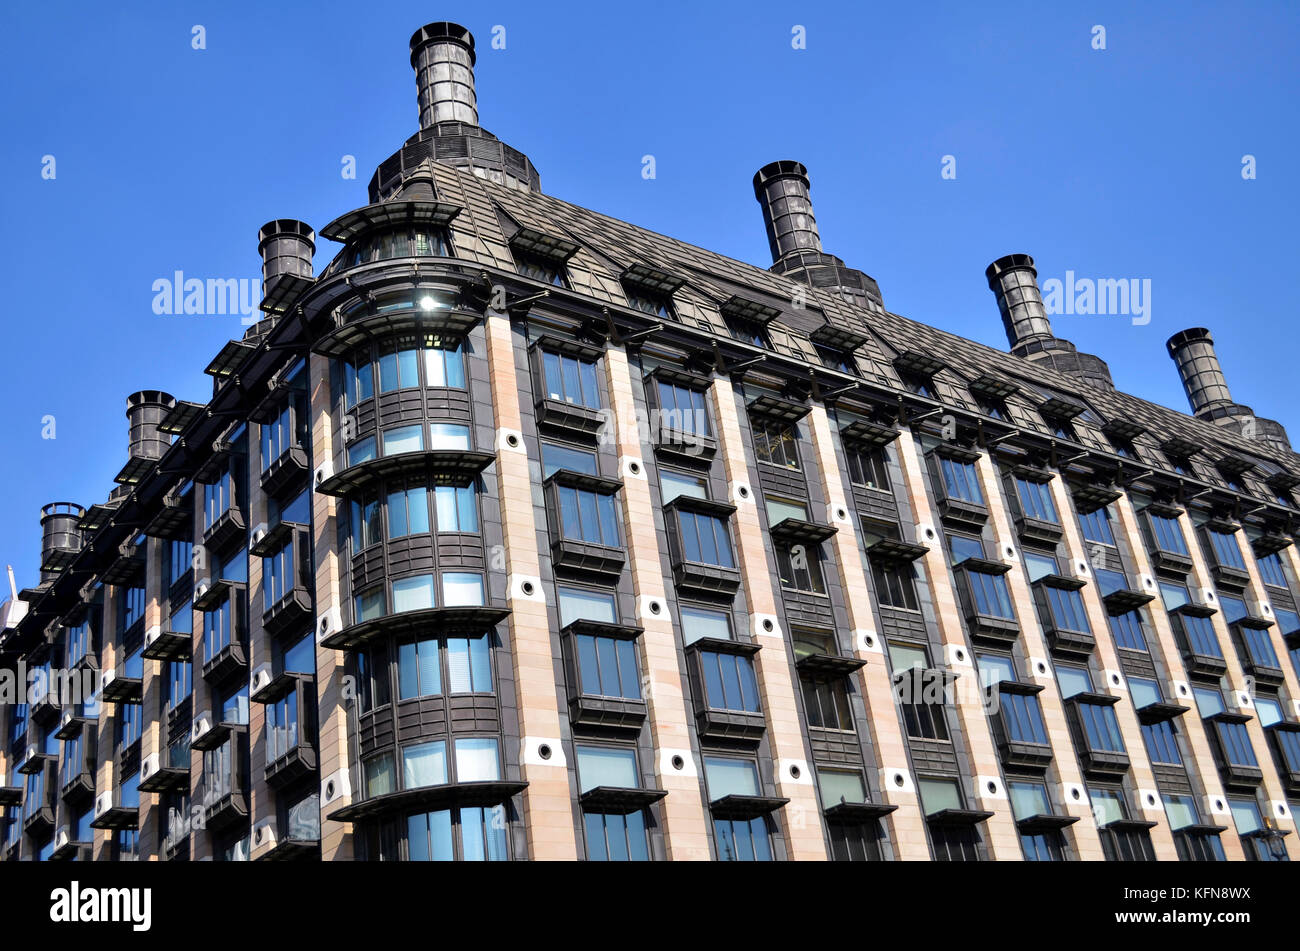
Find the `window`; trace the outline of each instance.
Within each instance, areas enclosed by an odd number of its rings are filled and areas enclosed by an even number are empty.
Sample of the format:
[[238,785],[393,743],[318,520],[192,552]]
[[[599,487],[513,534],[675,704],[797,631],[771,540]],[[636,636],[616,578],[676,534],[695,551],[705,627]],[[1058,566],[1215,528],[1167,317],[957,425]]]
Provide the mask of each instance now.
[[144,587],[118,588],[119,598],[119,634],[128,630],[143,618],[146,600]]
[[567,446],[555,443],[543,442],[541,446],[542,466],[542,474],[544,479],[548,478],[561,468],[593,476],[599,475],[595,452]]
[[264,471],[275,462],[290,448],[303,445],[306,440],[307,398],[305,391],[294,390],[287,401],[282,405],[276,417],[261,426],[260,434],[261,463]]
[[1205,720],[1212,723],[1212,730],[1217,736],[1224,761],[1229,765],[1257,768],[1258,764],[1245,724],[1217,719],[1218,715],[1224,714],[1226,710],[1221,692],[1215,687],[1194,687],[1193,691],[1199,714]]
[[398,671],[399,699],[404,700],[425,696],[440,694],[442,690],[440,660],[438,641],[433,639],[400,645],[398,652]]
[[204,498],[204,520],[203,525],[204,531],[209,530],[233,504],[232,489],[232,474],[228,470],[223,472],[215,483],[205,484],[203,488]]
[[[1079,726],[1084,735],[1088,750],[1101,752],[1126,753],[1113,705],[1084,699],[1076,704]],[[1092,682],[1088,669],[1062,666],[1057,666],[1056,671],[1057,678],[1063,698],[1092,693]]]
[[731,568],[735,568],[726,518],[684,510],[677,510],[677,516],[682,548],[682,556],[685,561]]
[[374,394],[374,383],[373,368],[369,353],[358,355],[344,362],[342,366],[344,389],[345,409],[350,409],[360,401],[372,398]]
[[617,624],[617,613],[614,596],[610,593],[577,588],[560,587],[557,589],[560,620],[560,626],[564,627],[576,620],[587,619]]
[[1210,542],[1218,566],[1238,569],[1242,571],[1246,570],[1243,558],[1235,534],[1222,533],[1206,528],[1206,535]]
[[1049,483],[1033,481],[1017,477],[1015,483],[1023,514],[1027,517],[1049,522],[1058,522],[1059,520]]
[[382,352],[379,357],[379,384],[380,392],[389,392],[403,388],[419,387],[420,383],[418,371],[419,361],[419,351],[415,346],[413,341],[406,341],[401,344],[391,344],[387,352]]
[[1025,551],[1024,558],[1028,579],[1032,583],[1050,575],[1057,574],[1060,569],[1054,556]]
[[825,594],[825,586],[820,566],[820,556],[817,550],[810,550],[807,546],[800,544],[787,545],[777,544],[775,548],[779,579],[783,587],[799,591],[818,594]]
[[509,856],[504,806],[474,806],[415,814],[407,819],[407,847],[409,861],[450,861],[458,859],[465,861],[506,861]]
[[436,423],[430,423],[430,449],[446,451],[468,451],[472,448],[469,428],[466,424]]
[[466,388],[466,382],[462,347],[459,341],[452,342],[436,337],[428,337],[425,342],[424,357],[426,385],[432,387]]
[[353,499],[350,503],[351,518],[350,522],[353,553],[359,552],[382,539],[381,517],[378,494],[366,493],[358,499]]
[[187,661],[174,661],[166,661],[163,681],[164,689],[164,701],[165,709],[169,710],[173,709],[181,702],[189,697],[192,691],[192,664]]
[[[1182,765],[1182,760],[1177,741],[1177,731],[1172,718],[1154,723],[1144,723],[1140,725],[1145,745],[1152,763]],[[1130,693],[1135,709],[1140,710],[1150,705],[1163,702],[1163,696],[1156,680],[1129,676],[1128,681]]]
[[442,740],[406,745],[401,750],[403,773],[403,789],[409,789],[446,784],[448,780],[447,742]]
[[797,449],[797,434],[794,424],[779,420],[751,418],[756,457],[759,461],[780,467],[798,471],[800,467]]
[[434,608],[435,604],[434,577],[430,574],[421,574],[398,579],[392,581],[392,612],[397,613]]
[[1144,635],[1142,615],[1141,610],[1134,610],[1120,615],[1110,616],[1109,621],[1109,626],[1117,647],[1146,652],[1148,650]]
[[542,361],[547,398],[598,410],[601,406],[596,364],[576,357],[543,350]]
[[1258,803],[1252,799],[1229,799],[1228,804],[1247,859],[1258,861],[1289,861],[1284,846],[1276,856],[1270,846],[1268,831],[1264,823]]
[[979,483],[975,466],[972,462],[940,456],[938,460],[946,496],[949,500],[957,500],[980,505],[984,505],[984,498]]
[[423,447],[423,427],[417,424],[408,426],[397,427],[383,432],[383,455],[388,456],[410,452],[421,451]]
[[915,568],[910,562],[898,563],[881,562],[873,559],[871,565],[877,600],[881,606],[915,611],[920,610],[915,587]]
[[390,665],[390,655],[386,645],[380,645],[369,650],[358,652],[355,659],[359,692],[358,704],[360,712],[368,712],[391,702]]
[[167,553],[165,587],[169,588],[192,570],[193,548],[193,542],[170,540],[167,543]]
[[299,744],[298,714],[298,694],[295,688],[279,700],[266,706],[265,734],[266,738],[266,760],[268,764],[274,763]]
[[1185,556],[1189,554],[1185,539],[1177,519],[1148,512],[1149,521],[1157,548],[1164,551]]
[[889,651],[895,695],[903,716],[908,737],[946,741],[950,738],[943,710],[946,682],[940,672],[931,672],[927,650],[922,646],[889,642]]
[[1180,614],[1174,615],[1175,627],[1182,631],[1188,650],[1192,653],[1217,658],[1223,658],[1221,647],[1210,619],[1193,615]]
[[65,787],[75,779],[86,769],[85,754],[83,747],[83,738],[80,733],[63,743],[63,758],[60,775],[61,785]]
[[869,488],[888,492],[891,488],[888,472],[888,458],[883,447],[868,449],[846,447],[845,451],[851,483]]
[[[1007,785],[1013,816],[1018,821],[1040,816],[1052,815],[1054,811],[1044,783],[1031,781],[1009,781]],[[1034,834],[1020,834],[1021,841],[1026,861],[1061,861],[1065,859],[1063,838],[1058,829]]]
[[983,544],[979,538],[961,535],[949,534],[947,539],[950,556],[952,564],[958,565],[969,559],[982,559],[984,555]]
[[1263,583],[1280,588],[1288,588],[1288,583],[1282,561],[1278,553],[1274,552],[1257,558],[1257,563]]
[[142,705],[138,703],[124,703],[119,705],[118,722],[118,745],[119,749],[127,747],[141,739],[143,718],[142,713]]
[[918,395],[934,400],[938,398],[936,394],[933,380],[929,377],[914,373],[900,372],[899,376],[902,383],[908,390]]
[[682,635],[684,644],[688,645],[702,638],[712,638],[728,640],[732,637],[729,617],[726,612],[685,605],[680,607]]
[[314,641],[310,635],[305,635],[283,649],[281,668],[282,672],[299,673],[314,675],[316,671],[316,654]]
[[615,497],[611,494],[604,494],[563,485],[555,486],[561,533],[564,537],[609,547],[619,547],[621,543]]
[[769,526],[777,525],[788,518],[806,522],[808,515],[806,503],[795,500],[783,499],[772,496],[765,496],[764,501]]
[[221,703],[221,723],[247,725],[249,722],[249,686],[245,684],[227,695]]
[[854,731],[854,722],[849,702],[847,677],[817,678],[804,673],[800,678],[807,718],[809,727],[845,731]]
[[[644,809],[627,813],[588,811],[584,814],[587,856],[591,860],[644,861],[649,859]],[[635,750],[580,745],[575,747],[577,760],[580,794],[599,787],[634,788],[639,786]]]
[[580,635],[575,638],[579,669],[580,689],[583,694],[635,700],[641,700],[640,680],[635,641],[628,639]]
[[536,255],[532,255],[515,252],[517,272],[524,276],[553,286],[564,287],[563,265],[557,261]]
[[1014,621],[1016,617],[1013,609],[1005,576],[967,568],[965,572],[975,611],[979,615]]
[[[766,817],[761,816],[749,820],[716,818],[713,822],[719,861],[772,861],[773,856]],[[730,795],[747,796],[761,796],[757,768],[753,762],[725,757],[705,755],[703,759],[709,799],[713,803]]]
[[1155,857],[1149,834],[1146,828],[1130,828],[1116,825],[1126,822],[1128,818],[1123,796],[1119,790],[1095,788],[1089,791],[1094,818],[1100,831],[1104,855],[1107,861],[1154,861]]
[[733,337],[742,342],[758,348],[767,349],[768,345],[767,335],[764,325],[755,321],[744,320],[732,317],[725,320]]
[[659,421],[660,429],[708,436],[711,432],[706,397],[704,393],[686,386],[660,379],[656,381],[660,416]]
[[757,682],[751,658],[747,656],[709,651],[700,651],[700,659],[707,706],[713,709],[732,710],[756,713],[760,712]]
[[1079,522],[1082,536],[1085,541],[1114,546],[1115,542],[1107,508],[1103,507],[1086,514],[1079,514]]
[[234,635],[232,620],[232,600],[228,597],[214,609],[204,612],[203,634],[204,638],[204,664],[210,662],[231,645]]
[[1175,842],[1181,861],[1224,861],[1225,857],[1218,834],[1183,832],[1187,827],[1198,825],[1200,821],[1193,797],[1186,795],[1162,794],[1163,805],[1171,828],[1175,834]]
[[1048,586],[1046,588],[1047,601],[1054,627],[1058,630],[1091,633],[1091,628],[1079,590]]
[[[961,826],[951,827],[930,823],[929,827],[936,861],[975,861],[979,860],[978,843],[978,834],[973,826]],[[948,810],[959,810],[963,808],[963,800],[957,780],[925,778],[916,781],[923,811],[927,818]]]
[[474,485],[460,486],[439,485],[434,489],[437,528],[439,532],[477,533],[479,531],[477,505],[477,492]]
[[1242,627],[1238,630],[1249,655],[1252,665],[1259,667],[1266,667],[1279,668],[1280,664],[1273,647],[1271,638],[1268,631],[1255,628]]
[[671,319],[672,315],[670,303],[663,298],[646,293],[627,290],[629,307],[654,316]]
[[429,532],[430,528],[427,486],[420,485],[409,487],[401,487],[390,489],[387,495],[388,534],[390,538],[397,538],[412,534]]
[[666,505],[674,499],[681,496],[708,500],[709,496],[707,480],[700,476],[696,476],[659,468],[661,499],[661,504]]
[[[1045,745],[1049,742],[1038,699],[1036,695],[1010,691],[1000,691],[997,708],[1007,740],[1011,742]],[[995,688],[1002,682],[1018,683],[1012,659],[1001,655],[984,654],[977,657],[981,683],[986,689]]]
[[269,610],[276,605],[296,587],[295,570],[295,545],[291,539],[282,549],[273,555],[262,558],[263,570],[263,582],[264,610]]
[[383,616],[386,611],[385,593],[382,584],[356,595],[354,599],[354,622],[359,623]]
[[1110,569],[1093,567],[1093,573],[1099,594],[1104,598],[1117,591],[1128,589],[1128,580],[1122,572]]

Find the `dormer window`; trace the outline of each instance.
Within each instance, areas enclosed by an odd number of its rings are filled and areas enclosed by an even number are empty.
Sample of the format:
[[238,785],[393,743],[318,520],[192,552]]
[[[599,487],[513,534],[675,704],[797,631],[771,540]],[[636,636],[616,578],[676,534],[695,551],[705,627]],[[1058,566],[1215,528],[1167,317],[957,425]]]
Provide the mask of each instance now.
[[672,310],[670,302],[665,298],[654,296],[644,292],[635,292],[629,291],[628,302],[632,308],[653,316],[672,319]]
[[755,322],[736,318],[727,318],[727,324],[728,328],[735,339],[751,346],[766,349],[770,348],[765,327]]
[[535,255],[528,255],[520,254],[517,258],[517,270],[523,276],[558,287],[567,287],[563,263]]

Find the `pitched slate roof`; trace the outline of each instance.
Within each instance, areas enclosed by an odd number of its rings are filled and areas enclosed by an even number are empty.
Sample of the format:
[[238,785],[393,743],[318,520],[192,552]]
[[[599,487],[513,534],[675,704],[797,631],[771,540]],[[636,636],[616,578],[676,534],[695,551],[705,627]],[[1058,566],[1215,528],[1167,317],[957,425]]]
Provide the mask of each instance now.
[[[1133,441],[1143,461],[1160,469],[1169,467],[1157,447],[1172,435],[1212,449],[1195,468],[1204,482],[1228,485],[1210,461],[1230,451],[1265,461],[1265,475],[1279,465],[1300,470],[1300,458],[1181,412],[1121,392],[1098,389],[1015,356],[890,312],[860,297],[851,300],[832,291],[805,286],[763,269],[543,194],[510,188],[439,163],[431,163],[439,198],[464,206],[452,232],[457,256],[502,269],[515,269],[509,239],[518,228],[529,228],[578,243],[579,249],[565,264],[571,289],[599,301],[627,306],[629,300],[619,276],[632,264],[643,264],[685,280],[673,297],[676,319],[685,325],[729,336],[720,306],[737,293],[781,310],[767,329],[775,352],[822,365],[808,333],[825,322],[854,331],[868,341],[856,351],[857,372],[866,379],[898,390],[904,386],[891,360],[909,349],[937,356],[948,365],[933,377],[941,401],[978,411],[968,384],[984,372],[1020,384],[1021,392],[1005,400],[1012,424],[1049,435],[1051,430],[1033,407],[1056,391],[1087,405],[1093,411],[1073,421],[1080,443],[1108,452],[1114,448],[1099,428],[1106,420],[1134,420],[1149,431]],[[792,306],[792,288],[798,287],[807,305],[798,311]]]

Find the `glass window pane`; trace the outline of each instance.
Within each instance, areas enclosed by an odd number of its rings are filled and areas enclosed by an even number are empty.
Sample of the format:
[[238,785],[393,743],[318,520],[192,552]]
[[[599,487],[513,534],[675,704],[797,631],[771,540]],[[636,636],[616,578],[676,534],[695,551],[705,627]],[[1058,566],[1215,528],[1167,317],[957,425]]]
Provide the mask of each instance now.
[[456,781],[461,783],[475,781],[499,781],[498,749],[497,740],[493,738],[462,738],[455,741]]
[[710,756],[705,755],[704,760],[707,786],[710,800],[716,800],[729,795],[758,796],[760,792],[757,769],[752,761]]
[[446,744],[444,740],[404,747],[402,751],[404,775],[404,788],[410,789],[425,786],[445,784],[448,780],[447,771]]
[[431,608],[435,606],[434,580],[432,575],[417,575],[396,580],[392,582],[393,594],[393,613]]
[[576,747],[581,792],[600,786],[635,788],[638,784],[635,751],[585,746]]

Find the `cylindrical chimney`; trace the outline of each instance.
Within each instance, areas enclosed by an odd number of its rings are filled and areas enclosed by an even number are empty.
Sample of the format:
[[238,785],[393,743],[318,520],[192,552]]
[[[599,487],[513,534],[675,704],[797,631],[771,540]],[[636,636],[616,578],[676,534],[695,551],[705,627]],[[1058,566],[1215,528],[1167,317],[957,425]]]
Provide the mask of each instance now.
[[169,436],[158,432],[158,425],[163,418],[175,405],[175,397],[160,391],[141,391],[128,396],[126,413],[129,423],[129,454],[131,458],[160,459],[170,446]]
[[456,121],[478,126],[474,73],[475,57],[473,37],[469,30],[455,23],[438,22],[425,25],[415,32],[410,39],[410,62],[416,74],[421,129],[429,128],[438,123]]
[[310,226],[301,221],[290,219],[277,219],[268,222],[259,229],[258,251],[262,258],[262,272],[263,288],[269,287],[273,278],[286,273],[309,278],[313,276],[314,232]]
[[84,514],[84,509],[73,503],[57,502],[44,505],[41,510],[42,544],[42,560],[41,583],[53,580],[59,573],[55,570],[47,570],[44,566],[52,564],[63,564],[71,560],[70,556],[79,551],[82,545],[82,534],[77,524]]
[[821,252],[822,247],[810,200],[810,182],[806,168],[799,162],[784,160],[767,164],[755,174],[753,181],[754,191],[761,208],[774,263],[788,254],[801,250]]
[[1173,335],[1167,342],[1167,348],[1177,367],[1194,414],[1200,415],[1204,411],[1216,406],[1226,406],[1232,404],[1232,398],[1213,346],[1213,338],[1206,328],[1191,328]]
[[1037,281],[1037,274],[1032,256],[1018,253],[1007,255],[996,260],[986,270],[986,276],[990,289],[995,293],[1011,351],[1031,342],[1053,339],[1053,333]]

